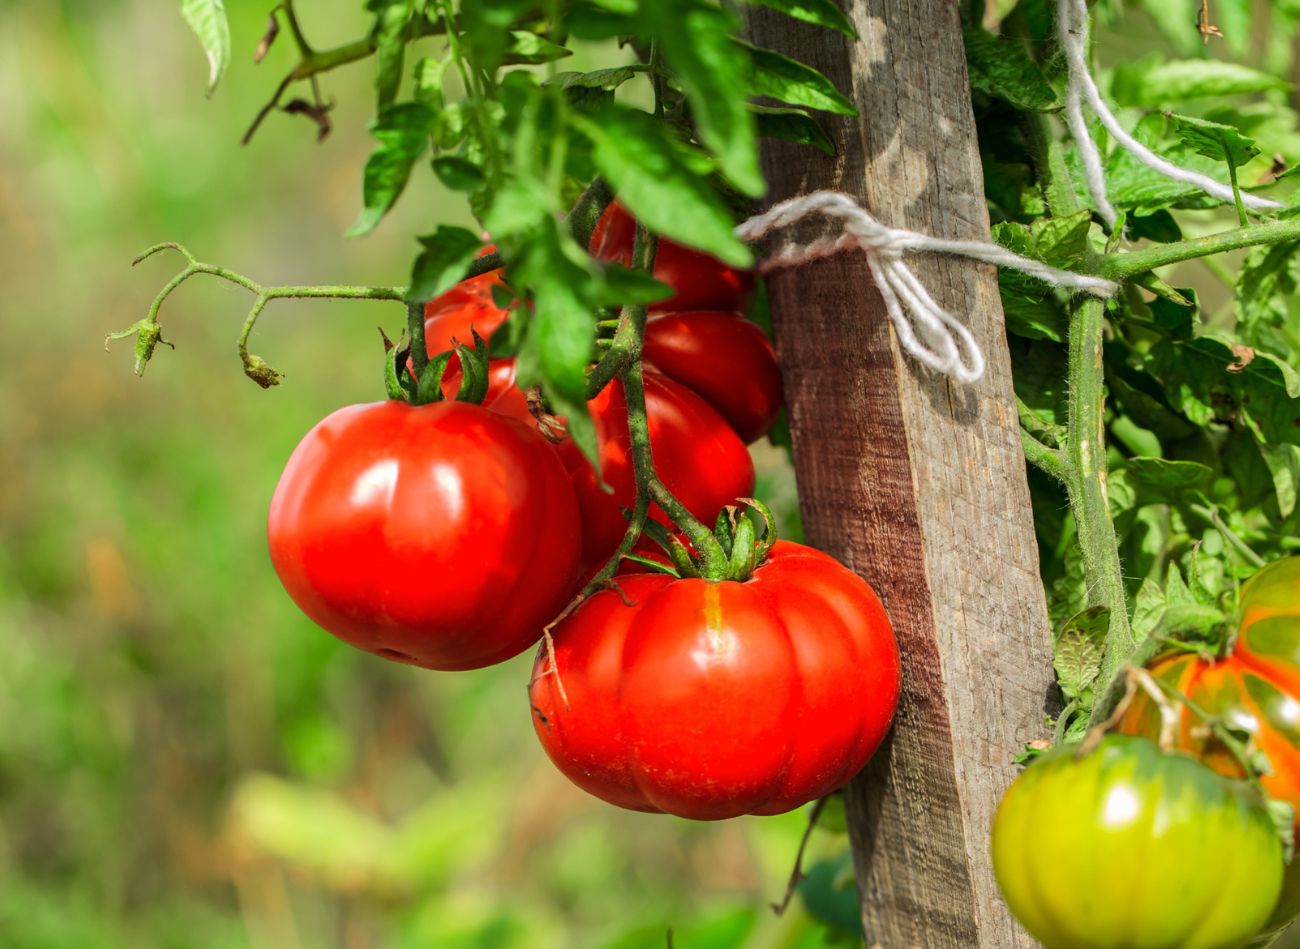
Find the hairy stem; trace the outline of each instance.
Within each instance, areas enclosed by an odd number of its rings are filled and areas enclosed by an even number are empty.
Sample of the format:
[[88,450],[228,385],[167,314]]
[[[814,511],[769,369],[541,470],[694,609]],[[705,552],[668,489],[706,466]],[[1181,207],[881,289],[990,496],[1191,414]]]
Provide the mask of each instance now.
[[[1127,665],[1135,645],[1129,623],[1125,590],[1116,538],[1107,496],[1108,469],[1104,440],[1104,378],[1103,365],[1104,301],[1088,299],[1076,303],[1069,335],[1068,370],[1068,420],[1062,453],[1065,481],[1075,519],[1091,604],[1109,609],[1109,625],[1099,682],[1103,683],[1102,696],[1108,683]],[[1099,706],[1093,710],[1093,719],[1106,714]]]
[[1126,280],[1159,267],[1233,250],[1300,239],[1300,218],[1261,223],[1188,240],[1158,245],[1124,253],[1093,257],[1090,268],[1095,274],[1114,280]]
[[1037,112],[1024,113],[1023,129],[1030,149],[1041,191],[1051,214],[1055,216],[1068,216],[1077,212],[1081,209],[1060,141],[1053,133],[1048,115]]

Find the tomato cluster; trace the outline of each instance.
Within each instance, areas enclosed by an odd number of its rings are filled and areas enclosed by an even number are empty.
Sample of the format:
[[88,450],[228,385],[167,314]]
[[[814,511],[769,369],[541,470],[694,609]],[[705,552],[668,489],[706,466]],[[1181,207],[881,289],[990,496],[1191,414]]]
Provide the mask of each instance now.
[[[695,519],[718,526],[725,555],[700,576],[629,572],[578,604],[554,629],[553,649],[543,649],[529,693],[538,735],[551,758],[578,786],[623,807],[708,819],[788,810],[838,788],[864,765],[889,728],[899,692],[899,654],[885,610],[867,583],[823,553],[761,535],[729,506],[753,493],[755,472],[746,444],[768,432],[782,404],[780,376],[771,343],[742,312],[753,292],[753,275],[668,241],[660,241],[653,274],[674,292],[649,314],[643,348],[645,419],[657,478]],[[617,378],[587,403],[598,443],[595,466],[563,432],[565,427],[517,386],[514,360],[462,348],[461,341],[493,338],[511,317],[494,296],[504,277],[492,271],[458,284],[425,306],[425,342],[438,384],[419,389],[418,405],[396,400],[341,409],[318,424],[293,452],[272,500],[268,525],[272,561],[287,591],[312,620],[349,643],[390,659],[442,670],[472,669],[503,661],[527,649],[619,547],[637,494],[626,391]],[[590,250],[599,262],[628,263],[636,223],[615,203],[597,225]],[[413,362],[395,353],[389,368],[419,382]],[[652,504],[649,516],[671,532],[675,527],[665,511]]]

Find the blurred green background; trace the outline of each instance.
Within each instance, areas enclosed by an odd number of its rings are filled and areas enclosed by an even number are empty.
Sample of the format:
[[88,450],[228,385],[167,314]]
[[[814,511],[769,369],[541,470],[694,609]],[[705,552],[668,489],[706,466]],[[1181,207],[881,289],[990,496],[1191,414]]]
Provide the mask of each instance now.
[[[360,209],[360,172],[369,151],[370,63],[357,64],[323,78],[337,131],[320,146],[307,119],[273,114],[248,148],[238,144],[246,125],[294,60],[286,35],[258,67],[250,61],[272,3],[229,2],[236,59],[213,98],[205,100],[206,61],[172,0],[0,2],[0,361],[0,945],[8,947],[622,947],[663,946],[670,926],[677,946],[822,946],[825,934],[798,902],[780,921],[766,906],[782,896],[806,815],[701,824],[618,811],[575,790],[550,767],[533,735],[525,694],[530,656],[482,672],[440,675],[386,663],[339,644],[300,615],[277,583],[265,549],[264,516],[282,464],[310,425],[342,404],[382,398],[380,324],[395,336],[405,316],[394,304],[273,302],[251,347],[288,375],[282,387],[264,392],[242,375],[234,340],[252,298],[241,289],[198,278],[167,300],[161,321],[176,350],[161,350],[141,380],[131,375],[131,341],[103,346],[105,334],[138,320],[182,259],[163,254],[131,269],[133,255],[163,239],[266,283],[405,284],[417,234],[465,216],[462,202],[434,192],[422,174],[390,218],[363,241],[342,236]],[[304,30],[322,48],[362,36],[368,25],[356,0],[302,3]],[[793,486],[771,451],[764,479],[790,509]],[[827,895],[838,885],[852,906],[851,879],[829,862],[818,869]],[[810,853],[839,859],[845,839],[818,831]]]
[[[131,269],[134,254],[164,239],[267,284],[405,284],[417,234],[440,222],[468,223],[462,200],[435,191],[430,174],[418,174],[394,213],[362,241],[342,236],[360,210],[360,171],[369,152],[370,63],[357,63],[322,79],[336,132],[319,146],[309,120],[273,114],[247,148],[238,140],[294,58],[286,35],[258,67],[250,62],[273,0],[228,0],[236,58],[213,98],[205,99],[206,62],[172,0],[0,0],[0,640],[0,946],[33,949],[73,947],[348,947],[664,947],[670,926],[679,948],[859,945],[845,838],[831,827],[811,837],[809,892],[780,920],[767,907],[783,894],[806,814],[705,824],[619,811],[576,791],[550,767],[534,738],[524,691],[531,658],[461,675],[427,673],[354,652],[312,626],[281,591],[266,554],[263,519],[281,467],[301,435],[335,407],[382,397],[378,324],[396,337],[404,315],[394,304],[273,302],[263,316],[251,348],[288,375],[282,386],[265,392],[243,377],[234,341],[251,299],[243,290],[199,277],[167,300],[161,322],[176,351],[161,349],[142,380],[132,376],[129,340],[103,350],[104,335],[137,321],[182,259],[163,254]],[[1158,18],[1194,22],[1194,0],[1142,0],[1102,39],[1110,57],[1149,52]],[[368,24],[358,0],[313,0],[300,11],[309,39],[325,48],[363,35]],[[1230,57],[1290,72],[1288,42],[1226,24]],[[760,494],[791,520],[794,483],[781,453],[759,449]],[[1221,16],[1251,3],[1217,4]],[[1194,40],[1178,55],[1203,55]]]

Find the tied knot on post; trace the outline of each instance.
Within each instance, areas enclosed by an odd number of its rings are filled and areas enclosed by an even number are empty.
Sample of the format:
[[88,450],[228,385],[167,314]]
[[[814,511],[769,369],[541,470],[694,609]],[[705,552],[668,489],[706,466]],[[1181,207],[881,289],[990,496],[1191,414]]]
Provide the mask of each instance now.
[[838,223],[838,233],[801,244],[788,244],[766,258],[759,266],[764,273],[853,250],[863,252],[902,349],[926,366],[965,384],[980,380],[986,367],[984,353],[965,324],[939,305],[904,260],[908,253],[929,252],[961,256],[1024,272],[1052,285],[1105,298],[1113,295],[1119,287],[1109,280],[1054,268],[990,242],[951,240],[884,226],[847,194],[833,191],[819,191],[780,202],[767,211],[745,221],[736,228],[737,237],[752,242],[817,214]]

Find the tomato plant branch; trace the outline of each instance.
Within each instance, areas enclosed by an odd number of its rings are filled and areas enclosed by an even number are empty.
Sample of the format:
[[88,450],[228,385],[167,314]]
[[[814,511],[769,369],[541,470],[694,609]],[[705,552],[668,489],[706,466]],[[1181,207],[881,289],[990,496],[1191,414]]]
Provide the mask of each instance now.
[[1127,252],[1103,256],[1095,256],[1089,261],[1091,273],[1115,280],[1127,280],[1159,267],[1239,249],[1300,239],[1300,218],[1265,222],[1188,240],[1153,246]]
[[[644,383],[642,349],[648,313],[646,304],[626,306],[623,311],[629,348],[627,361],[619,375],[624,387],[634,473],[639,504],[643,498],[658,505],[694,547],[701,559],[704,576],[721,576],[726,564],[726,555],[712,531],[694,517],[661,481],[655,468],[649,430]],[[652,272],[656,241],[639,222],[634,240],[632,263],[634,269]],[[631,524],[623,542],[629,542]]]
[[1042,113],[1032,112],[1024,114],[1023,128],[1033,161],[1041,193],[1051,213],[1055,216],[1067,216],[1080,210],[1080,205],[1064,155],[1061,141],[1053,134],[1048,116]]
[[1215,508],[1196,504],[1192,504],[1189,509],[1212,525],[1237,551],[1247,562],[1258,568],[1266,565],[1266,561],[1249,546],[1242,538],[1229,528]]
[[[1101,695],[1107,694],[1107,686],[1129,661],[1135,645],[1128,618],[1127,602],[1115,531],[1107,497],[1108,468],[1104,440],[1104,397],[1103,338],[1105,319],[1105,301],[1090,299],[1076,302],[1069,334],[1068,367],[1068,419],[1061,456],[1071,508],[1074,513],[1087,582],[1089,603],[1109,609],[1109,624],[1100,674]],[[1106,713],[1100,704],[1093,709],[1093,720]]]
[[1065,465],[1060,451],[1046,446],[1028,431],[1022,428],[1021,433],[1022,443],[1027,461],[1044,473],[1062,483],[1066,482],[1066,474]]
[[182,253],[188,264],[166,284],[154,299],[145,317],[128,328],[109,335],[106,340],[137,336],[136,374],[141,375],[152,356],[155,344],[162,341],[158,317],[162,304],[172,292],[193,276],[203,274],[217,277],[244,288],[255,295],[255,301],[244,322],[238,340],[238,350],[247,375],[265,388],[277,384],[283,375],[272,368],[259,356],[249,353],[247,343],[258,318],[267,303],[274,299],[362,299],[400,302],[404,300],[406,287],[329,285],[323,286],[280,286],[266,287],[243,275],[223,267],[199,261],[183,246],[174,242],[163,242],[149,248],[132,260],[135,265],[164,250],[170,249]]

